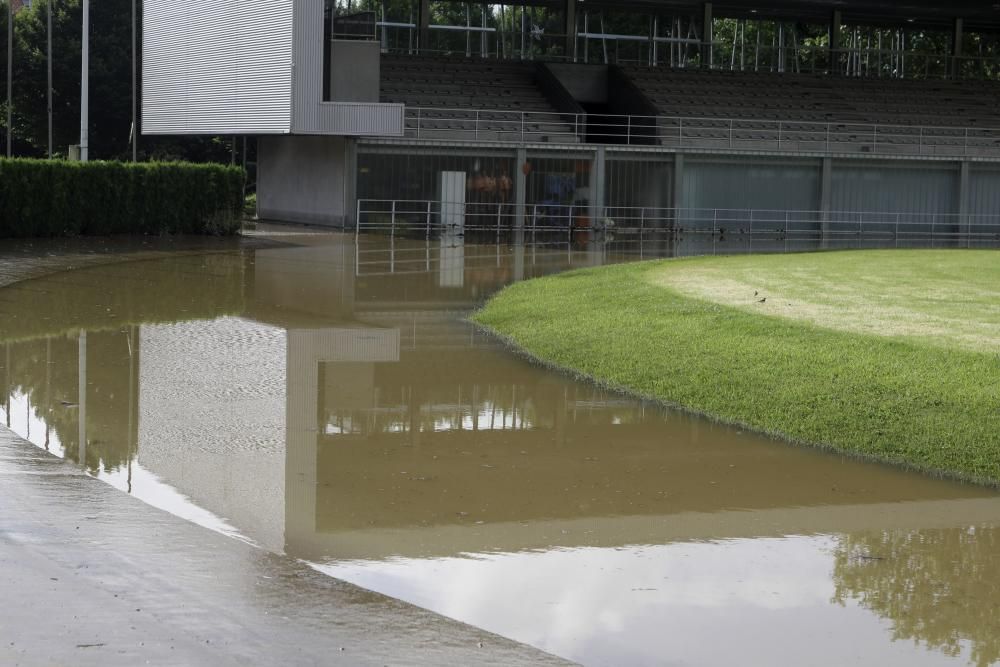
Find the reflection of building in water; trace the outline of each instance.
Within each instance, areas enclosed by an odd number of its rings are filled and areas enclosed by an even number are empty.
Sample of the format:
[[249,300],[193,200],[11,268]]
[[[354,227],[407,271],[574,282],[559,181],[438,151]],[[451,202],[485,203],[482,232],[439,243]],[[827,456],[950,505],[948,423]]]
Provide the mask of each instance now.
[[[85,432],[85,458],[91,470],[141,468],[267,548],[314,560],[432,556],[573,546],[614,546],[747,536],[944,528],[996,514],[992,493],[769,442],[731,429],[612,396],[514,359],[460,318],[503,283],[569,266],[615,260],[604,253],[557,249],[465,246],[460,256],[443,254],[440,242],[368,245],[356,256],[352,239],[340,244],[324,239],[315,245],[259,251],[231,266],[219,258],[202,266],[179,259],[129,267],[134,292],[104,302],[117,314],[105,330],[97,326],[98,311],[70,312],[66,335],[35,337],[23,322],[5,347],[3,358],[4,418],[44,447],[45,434],[72,459],[80,454],[80,425]],[[211,272],[219,317],[206,321],[207,307],[189,309],[191,283]],[[86,271],[74,280],[50,284],[53,291],[88,284]],[[159,311],[151,305],[170,283],[179,292],[164,294]],[[164,284],[162,275],[189,275]],[[87,389],[81,402],[78,390],[82,376]],[[845,582],[845,596],[859,588]]]

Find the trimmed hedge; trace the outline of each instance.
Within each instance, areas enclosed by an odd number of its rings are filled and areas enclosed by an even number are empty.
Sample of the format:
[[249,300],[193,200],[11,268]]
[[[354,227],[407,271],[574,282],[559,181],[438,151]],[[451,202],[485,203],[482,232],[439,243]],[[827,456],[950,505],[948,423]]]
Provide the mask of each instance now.
[[58,160],[0,159],[0,237],[38,237],[125,234],[153,235],[168,234],[234,234],[239,228],[243,203],[243,171],[236,167],[207,164],[174,163],[71,162]]

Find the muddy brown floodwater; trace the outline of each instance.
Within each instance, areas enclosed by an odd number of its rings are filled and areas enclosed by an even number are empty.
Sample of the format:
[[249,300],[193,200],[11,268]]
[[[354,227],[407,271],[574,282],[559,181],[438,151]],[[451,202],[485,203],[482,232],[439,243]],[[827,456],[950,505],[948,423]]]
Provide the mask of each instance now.
[[[0,419],[36,445],[82,464],[91,474],[152,504],[205,526],[304,560],[328,574],[589,665],[873,665],[992,664],[1000,659],[1000,497],[996,492],[800,448],[595,389],[522,361],[462,320],[493,291],[515,280],[578,267],[640,258],[637,247],[502,246],[316,235],[282,237],[285,247],[169,257],[83,268],[0,289]],[[643,257],[665,253],[664,247],[645,247]]]

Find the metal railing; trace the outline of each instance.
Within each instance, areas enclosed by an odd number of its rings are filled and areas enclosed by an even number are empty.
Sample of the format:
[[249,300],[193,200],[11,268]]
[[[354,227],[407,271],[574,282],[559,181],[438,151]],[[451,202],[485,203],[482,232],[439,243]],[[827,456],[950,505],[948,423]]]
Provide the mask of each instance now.
[[404,115],[405,136],[410,139],[479,141],[513,143],[583,143],[645,145],[686,148],[759,151],[838,153],[868,153],[884,155],[971,157],[1000,157],[1000,128],[931,126],[852,122],[710,117],[576,114],[552,112],[448,108],[406,107]]
[[708,234],[719,238],[760,235],[802,239],[828,239],[850,237],[887,240],[928,239],[956,241],[961,243],[1000,242],[1000,215],[927,214],[923,213],[697,208],[673,208],[608,206],[598,216],[588,205],[540,203],[526,204],[522,209],[509,202],[470,203],[423,200],[392,200],[360,199],[357,205],[356,232],[423,237],[471,232],[502,234],[519,231],[531,234],[564,234],[572,238],[576,233],[649,234]]

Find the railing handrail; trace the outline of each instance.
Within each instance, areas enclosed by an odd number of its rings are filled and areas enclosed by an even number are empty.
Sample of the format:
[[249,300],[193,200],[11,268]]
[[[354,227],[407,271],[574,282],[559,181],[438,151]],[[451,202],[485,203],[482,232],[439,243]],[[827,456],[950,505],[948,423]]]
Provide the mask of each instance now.
[[[717,123],[719,129],[726,129],[726,123],[742,123],[780,126],[785,125],[807,125],[825,128],[840,127],[870,128],[873,133],[876,129],[881,135],[892,129],[908,130],[907,134],[923,134],[924,138],[944,135],[927,135],[926,131],[945,131],[957,134],[972,132],[994,132],[1000,134],[1000,127],[990,127],[957,125],[953,126],[872,122],[846,120],[817,121],[811,120],[751,118],[721,116],[717,117],[705,116],[623,114],[585,114],[575,115],[590,116],[601,119],[599,125],[608,126],[607,119],[630,119]],[[424,114],[428,112],[483,115],[488,114],[507,114],[519,118],[523,117],[546,116],[557,118],[575,114],[568,112],[470,108],[413,106],[407,105],[404,110],[407,114],[411,111]],[[446,120],[440,116],[428,118],[423,115],[424,121]],[[859,134],[863,130],[853,129],[848,133]]]
[[[620,206],[611,204],[604,207],[605,211],[663,212],[676,214],[681,213],[688,214],[700,212],[710,213],[779,214],[783,216],[793,215],[802,216],[819,216],[832,220],[833,215],[856,223],[858,216],[900,218],[905,217],[922,219],[926,218],[927,222],[908,223],[901,220],[899,224],[927,224],[935,220],[950,219],[968,220],[973,219],[991,220],[1000,225],[1000,214],[911,212],[901,211],[876,211],[864,210],[860,211],[804,209],[728,208],[720,207],[665,207],[643,206]],[[428,205],[440,207],[445,206],[483,206],[494,210],[498,207],[515,208],[519,206],[514,202],[468,202],[426,199],[396,199],[358,198],[358,213],[389,213],[387,209],[364,208],[364,203],[405,204],[420,204],[422,208]],[[578,204],[532,202],[523,205],[528,208],[536,207],[587,208]],[[396,213],[424,213],[424,208],[401,212],[396,208]],[[868,220],[875,224],[889,224],[876,220]],[[505,213],[504,216],[514,216],[516,213]],[[798,220],[817,221],[803,217]],[[759,218],[763,223],[769,220]]]

